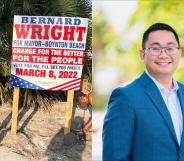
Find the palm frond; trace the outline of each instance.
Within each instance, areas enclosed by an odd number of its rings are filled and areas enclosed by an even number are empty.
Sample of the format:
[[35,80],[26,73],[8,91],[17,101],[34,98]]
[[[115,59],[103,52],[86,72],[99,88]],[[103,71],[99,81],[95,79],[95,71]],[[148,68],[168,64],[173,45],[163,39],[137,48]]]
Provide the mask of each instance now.
[[[92,47],[91,48],[92,28],[91,17],[92,17],[91,13],[92,7],[92,0],[0,0],[0,80],[1,78],[0,87],[0,103],[7,101],[12,95],[12,91],[9,84],[10,68],[11,46],[12,42],[13,16],[16,15],[35,15],[39,16],[40,15],[45,16],[49,15],[54,16],[79,17],[84,17],[90,19],[87,42],[86,51],[86,61],[84,67],[83,75],[91,78],[90,74],[91,72],[91,67],[90,69],[92,58],[88,57],[88,53],[91,53]],[[52,107],[52,103],[58,100],[66,101],[66,91],[54,92],[56,91],[40,91],[25,89],[21,89],[20,94],[20,105],[24,107],[39,107],[45,110],[50,110]]]

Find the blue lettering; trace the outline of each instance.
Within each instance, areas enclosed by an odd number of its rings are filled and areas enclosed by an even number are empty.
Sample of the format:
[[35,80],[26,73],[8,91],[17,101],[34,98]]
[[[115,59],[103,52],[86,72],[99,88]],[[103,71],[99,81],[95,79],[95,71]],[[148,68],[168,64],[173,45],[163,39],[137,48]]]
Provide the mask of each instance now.
[[81,20],[79,19],[74,19],[74,25],[80,25],[81,24]]
[[65,24],[68,25],[72,25],[72,19],[70,18],[65,18]]
[[28,23],[28,17],[22,17],[22,22],[20,23]]
[[58,24],[63,24],[62,18],[58,18],[57,22],[55,23]]
[[54,24],[55,20],[55,18],[53,18],[49,17],[48,19],[48,23],[46,24]]
[[37,17],[30,17],[30,23],[36,24],[36,21]]
[[46,24],[45,19],[45,17],[40,17],[38,20],[40,21],[37,23],[42,24]]

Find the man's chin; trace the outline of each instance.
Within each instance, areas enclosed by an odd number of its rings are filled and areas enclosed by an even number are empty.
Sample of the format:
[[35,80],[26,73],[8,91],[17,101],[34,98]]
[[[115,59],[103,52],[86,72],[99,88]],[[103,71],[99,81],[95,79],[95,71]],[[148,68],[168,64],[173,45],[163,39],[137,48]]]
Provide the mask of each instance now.
[[173,73],[174,72],[168,71],[158,71],[157,74],[159,77],[172,77]]

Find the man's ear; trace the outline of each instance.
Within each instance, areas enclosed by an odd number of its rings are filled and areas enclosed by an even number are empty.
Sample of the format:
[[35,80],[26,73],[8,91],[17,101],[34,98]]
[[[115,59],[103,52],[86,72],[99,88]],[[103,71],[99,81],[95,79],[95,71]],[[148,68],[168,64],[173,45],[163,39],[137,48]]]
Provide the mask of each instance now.
[[141,60],[144,60],[145,54],[144,50],[140,50],[140,56]]

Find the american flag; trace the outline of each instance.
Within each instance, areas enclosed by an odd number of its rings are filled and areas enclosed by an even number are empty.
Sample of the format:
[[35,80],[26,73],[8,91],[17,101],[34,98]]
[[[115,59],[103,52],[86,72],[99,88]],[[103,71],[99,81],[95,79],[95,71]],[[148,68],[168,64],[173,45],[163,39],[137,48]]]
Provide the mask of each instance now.
[[81,78],[74,79],[64,83],[58,85],[48,89],[41,87],[28,81],[16,76],[12,74],[10,78],[11,86],[12,87],[26,88],[29,89],[44,90],[53,90],[57,91],[66,90],[79,90],[80,88]]
[[30,82],[18,77],[14,75],[11,75],[10,80],[11,84],[11,88],[12,87],[27,88],[30,89],[45,90],[46,90],[46,89],[36,85]]

